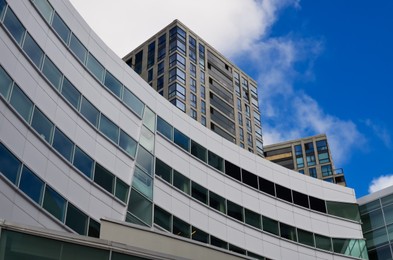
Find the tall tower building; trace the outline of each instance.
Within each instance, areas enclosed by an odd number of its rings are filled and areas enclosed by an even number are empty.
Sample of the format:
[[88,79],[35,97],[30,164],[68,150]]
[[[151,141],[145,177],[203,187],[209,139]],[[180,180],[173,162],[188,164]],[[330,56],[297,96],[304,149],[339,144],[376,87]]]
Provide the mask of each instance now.
[[178,20],[174,21],[123,58],[146,82],[179,109],[224,138],[258,155],[263,156],[263,148],[261,118],[258,103],[257,83]]
[[339,168],[335,168],[328,142],[327,136],[324,134],[298,139],[265,146],[264,149],[265,158],[282,166],[306,175],[326,181],[346,186],[343,169]]

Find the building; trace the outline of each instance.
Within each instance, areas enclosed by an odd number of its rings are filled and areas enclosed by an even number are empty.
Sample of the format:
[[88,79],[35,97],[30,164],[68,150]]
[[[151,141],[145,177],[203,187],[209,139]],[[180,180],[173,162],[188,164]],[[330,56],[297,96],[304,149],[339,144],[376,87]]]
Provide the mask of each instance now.
[[360,208],[363,232],[366,239],[366,244],[369,256],[370,259],[381,260],[393,259],[392,247],[393,245],[393,186],[392,186],[365,196],[358,199],[358,201]]
[[263,148],[261,118],[259,109],[257,83],[223,56],[216,50],[178,20],[174,21],[123,58],[141,77],[163,96],[182,111],[190,116],[222,137],[258,155],[263,156]]
[[[224,254],[224,259],[367,259],[358,208],[353,190],[299,174],[262,158],[217,135],[178,109],[160,95],[111,51],[86,23],[68,1],[44,0],[21,1],[15,0],[0,0],[0,206],[1,230],[0,259],[22,256],[26,259],[35,259],[52,252],[56,255],[59,247],[70,250],[61,240],[72,244],[73,259],[87,259],[81,256],[87,246],[113,253],[112,260],[119,253],[154,259],[212,259],[186,250],[193,247],[201,254]],[[44,233],[48,243],[55,240],[54,246],[42,252],[38,244]],[[22,242],[25,234],[30,234],[28,242]],[[9,236],[11,229],[17,237]],[[6,225],[10,221],[17,225]]]
[[335,168],[333,160],[326,135],[324,134],[314,136],[264,146],[264,154],[266,159],[287,168],[315,178],[321,179],[325,181],[334,183],[346,186],[343,170]]

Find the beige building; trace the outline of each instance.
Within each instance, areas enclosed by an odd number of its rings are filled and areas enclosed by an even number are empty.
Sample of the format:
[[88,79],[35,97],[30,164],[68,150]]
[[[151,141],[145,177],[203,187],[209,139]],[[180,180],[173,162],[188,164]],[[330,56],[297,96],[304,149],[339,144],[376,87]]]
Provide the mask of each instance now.
[[258,155],[263,156],[263,148],[261,118],[258,106],[258,94],[256,82],[238,68],[178,20],[175,20],[122,59],[130,66],[157,91],[179,109],[224,138]]
[[289,169],[291,169],[312,177],[339,184],[344,186],[346,185],[343,170],[341,169],[336,169],[333,162],[326,135],[324,134],[314,136],[300,139],[298,139],[284,142],[265,146],[264,149],[265,158]]

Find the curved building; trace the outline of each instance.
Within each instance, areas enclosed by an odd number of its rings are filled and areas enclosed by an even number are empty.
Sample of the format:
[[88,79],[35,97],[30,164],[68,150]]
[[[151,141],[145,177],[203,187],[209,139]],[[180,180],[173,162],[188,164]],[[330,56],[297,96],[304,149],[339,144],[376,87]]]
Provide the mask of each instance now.
[[[238,258],[277,259],[367,259],[358,208],[353,190],[302,175],[275,164],[247,151],[217,135],[182,112],[155,91],[124,62],[111,51],[86,23],[68,1],[42,0],[23,1],[11,0],[0,0],[0,218],[14,223],[94,237],[100,237],[100,226],[105,219],[120,223],[125,221],[144,226],[150,233],[167,236],[194,245],[202,245],[208,249],[218,249]],[[160,244],[150,243],[154,239],[146,239],[145,245],[153,251],[159,251]],[[105,236],[101,238],[128,243],[123,239]],[[172,247],[172,255],[177,255],[182,248]],[[7,248],[15,248],[11,240]],[[190,259],[199,257],[189,254]]]

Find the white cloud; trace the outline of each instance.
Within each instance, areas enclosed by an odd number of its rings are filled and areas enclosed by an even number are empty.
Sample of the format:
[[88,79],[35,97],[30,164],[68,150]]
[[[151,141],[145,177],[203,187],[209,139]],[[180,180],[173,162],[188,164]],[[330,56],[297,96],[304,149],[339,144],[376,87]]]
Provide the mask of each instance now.
[[390,133],[386,127],[380,123],[375,122],[370,119],[368,119],[363,122],[373,131],[373,132],[382,142],[387,148],[391,148],[392,142]]
[[383,175],[379,177],[374,179],[373,179],[369,186],[369,190],[368,188],[369,193],[373,193],[393,185],[393,175]]

